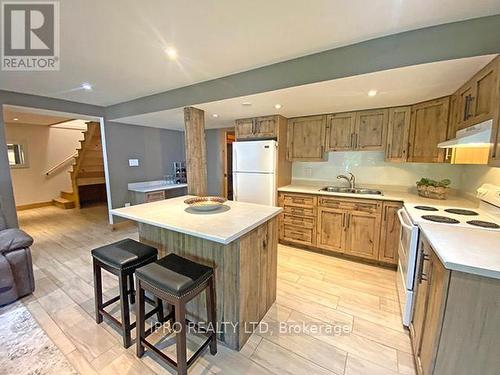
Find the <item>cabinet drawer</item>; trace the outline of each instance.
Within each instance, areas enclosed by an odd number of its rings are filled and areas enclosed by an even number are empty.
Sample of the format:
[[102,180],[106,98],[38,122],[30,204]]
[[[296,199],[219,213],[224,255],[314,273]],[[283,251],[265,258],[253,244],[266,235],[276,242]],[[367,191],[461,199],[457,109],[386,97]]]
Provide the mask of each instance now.
[[311,207],[315,205],[315,198],[317,198],[313,196],[299,195],[293,195],[286,194],[284,197],[283,201],[284,205],[287,205],[303,207]]
[[316,213],[315,208],[311,207],[307,207],[291,206],[285,205],[284,208],[284,213],[287,214],[294,216],[305,217],[303,216],[311,217],[315,217]]
[[312,228],[305,228],[291,225],[284,223],[283,226],[283,236],[285,240],[286,240],[308,244],[313,244],[313,232],[314,232]]
[[283,222],[286,224],[293,225],[305,228],[309,228],[310,229],[314,228],[315,220],[315,218],[311,217],[303,217],[295,216],[287,214],[284,214],[283,218]]
[[158,201],[166,199],[165,198],[165,191],[157,191],[155,192],[150,192],[145,194],[145,199],[146,203]]
[[322,207],[329,208],[344,209],[350,211],[356,211],[373,214],[381,213],[382,207],[382,202],[377,200],[357,199],[358,198],[350,199],[342,199],[330,197],[325,197],[323,196],[319,198],[319,206]]
[[343,201],[337,198],[327,197],[320,197],[319,200],[319,206],[323,207],[334,208],[340,208],[342,202]]

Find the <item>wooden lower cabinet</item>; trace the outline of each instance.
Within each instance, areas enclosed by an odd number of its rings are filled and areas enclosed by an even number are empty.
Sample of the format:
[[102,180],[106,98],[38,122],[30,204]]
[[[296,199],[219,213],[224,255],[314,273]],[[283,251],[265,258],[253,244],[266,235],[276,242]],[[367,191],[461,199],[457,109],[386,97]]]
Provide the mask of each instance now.
[[291,194],[280,194],[278,199],[280,207],[283,207],[283,212],[280,216],[279,225],[279,240],[308,246],[315,246],[317,237],[316,234],[316,219],[317,197],[308,195]]
[[382,213],[381,234],[379,251],[379,255],[378,259],[381,261],[394,264],[398,264],[398,250],[401,226],[398,218],[397,211],[403,207],[402,202],[395,202],[387,201],[383,203]]
[[280,193],[279,198],[280,206],[284,209],[280,223],[280,240],[289,243],[304,245],[341,254],[345,254],[355,257],[396,265],[397,261],[397,247],[399,239],[399,221],[397,217],[397,210],[402,206],[401,202],[386,202],[373,199],[353,198],[340,198],[333,196],[318,196],[310,194]]
[[345,253],[351,255],[369,259],[378,260],[379,243],[380,235],[380,225],[381,219],[379,214],[374,214],[355,211],[346,212],[346,238]]
[[345,210],[320,207],[318,209],[318,218],[317,222],[318,226],[317,237],[317,246],[320,248],[337,252],[344,252],[346,240],[346,235],[345,222],[346,214]]
[[410,326],[410,333],[418,375],[440,375],[444,374],[463,375],[477,374],[486,375],[498,374],[500,353],[500,311],[499,307],[500,280],[446,269],[423,234],[420,235],[416,286],[413,317]]

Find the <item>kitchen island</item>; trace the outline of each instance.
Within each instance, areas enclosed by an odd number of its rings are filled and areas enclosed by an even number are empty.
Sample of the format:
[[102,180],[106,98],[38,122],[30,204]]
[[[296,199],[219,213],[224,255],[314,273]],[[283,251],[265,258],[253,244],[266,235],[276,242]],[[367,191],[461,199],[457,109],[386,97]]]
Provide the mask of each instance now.
[[[171,252],[214,268],[217,304],[218,338],[232,349],[239,350],[248,339],[256,325],[264,316],[276,299],[278,226],[277,215],[281,212],[282,208],[230,201],[217,210],[209,212],[198,212],[191,209],[183,201],[191,196],[185,196],[112,210],[111,214],[138,222],[140,240],[157,248],[161,258]],[[203,294],[190,302],[187,309],[188,313],[193,320],[206,321],[205,299]]]

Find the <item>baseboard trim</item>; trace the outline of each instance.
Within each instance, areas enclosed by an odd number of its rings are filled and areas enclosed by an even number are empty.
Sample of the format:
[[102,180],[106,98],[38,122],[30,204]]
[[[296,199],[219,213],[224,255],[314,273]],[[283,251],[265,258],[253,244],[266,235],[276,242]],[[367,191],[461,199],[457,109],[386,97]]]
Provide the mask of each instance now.
[[43,207],[50,206],[54,205],[52,201],[47,201],[45,202],[32,203],[30,204],[20,205],[16,206],[16,210],[19,211],[26,210]]

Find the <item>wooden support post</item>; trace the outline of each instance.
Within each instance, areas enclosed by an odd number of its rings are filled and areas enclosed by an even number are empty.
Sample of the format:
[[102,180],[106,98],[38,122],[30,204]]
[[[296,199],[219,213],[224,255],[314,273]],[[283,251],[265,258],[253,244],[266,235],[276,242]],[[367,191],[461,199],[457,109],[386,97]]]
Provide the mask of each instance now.
[[205,131],[204,124],[204,111],[193,107],[184,107],[185,134],[186,164],[188,190],[188,194],[193,195],[202,196],[207,194],[207,176],[206,153]]

